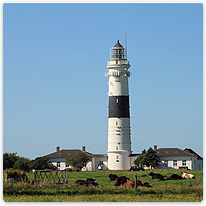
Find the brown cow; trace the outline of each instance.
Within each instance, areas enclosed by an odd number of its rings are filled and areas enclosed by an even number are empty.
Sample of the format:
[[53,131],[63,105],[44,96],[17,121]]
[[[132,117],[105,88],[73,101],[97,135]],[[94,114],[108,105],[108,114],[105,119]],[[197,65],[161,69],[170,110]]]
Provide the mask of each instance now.
[[120,177],[115,178],[115,186],[121,186],[125,183],[128,182],[126,181],[130,179],[125,176],[122,176]]
[[124,187],[130,187],[134,188],[135,184],[134,181],[128,180],[127,181],[127,182],[121,185]]
[[29,183],[29,180],[27,176],[24,172],[20,171],[8,171],[7,174],[6,178],[6,182],[22,182]]
[[[115,181],[115,186],[131,187],[134,188],[135,184],[135,182],[130,180],[128,179],[130,178],[126,178],[120,179],[119,183],[118,180],[118,178],[116,178]],[[144,186],[140,180],[137,180],[137,186]],[[122,181],[123,180],[125,181]]]

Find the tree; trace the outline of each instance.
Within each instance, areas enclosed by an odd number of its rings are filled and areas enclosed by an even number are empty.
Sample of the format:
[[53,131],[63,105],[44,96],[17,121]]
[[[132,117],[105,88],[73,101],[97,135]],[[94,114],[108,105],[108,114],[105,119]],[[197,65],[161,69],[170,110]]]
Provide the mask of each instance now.
[[157,156],[156,151],[155,151],[150,147],[147,151],[144,158],[144,163],[147,167],[151,166],[149,167],[153,168],[157,166],[159,166],[160,161],[161,162],[159,158],[159,156]]
[[47,169],[56,170],[57,170],[57,167],[52,164],[53,163],[48,163],[47,168]]
[[142,155],[141,155],[135,159],[134,164],[140,167],[142,167],[146,164],[144,164],[144,159],[146,152],[145,148],[142,152]]
[[136,158],[134,162],[134,164],[140,167],[143,167],[144,165],[144,156],[140,156]]
[[77,155],[72,157],[73,156],[68,157],[66,161],[67,164],[72,166],[74,167],[78,167],[76,168],[82,169],[82,168],[88,160],[88,158],[86,154],[82,153],[81,153]]
[[34,160],[32,160],[31,165],[32,168],[38,170],[40,170],[49,169],[50,165],[49,167],[48,158],[46,157],[38,157]]
[[26,171],[30,171],[32,168],[37,170],[52,169],[56,169],[56,167],[50,163],[48,163],[48,158],[46,157],[38,157],[34,160],[31,160],[27,158],[17,156],[17,153],[4,153],[3,156],[3,169],[7,169],[12,168],[18,169]]
[[31,160],[27,158],[22,157],[18,157],[20,158],[15,162],[14,167],[15,169],[19,169],[24,171],[27,172],[31,170],[31,168],[30,164]]
[[15,168],[14,167],[15,162],[19,159],[19,156],[17,156],[17,153],[4,153],[3,156],[3,169]]

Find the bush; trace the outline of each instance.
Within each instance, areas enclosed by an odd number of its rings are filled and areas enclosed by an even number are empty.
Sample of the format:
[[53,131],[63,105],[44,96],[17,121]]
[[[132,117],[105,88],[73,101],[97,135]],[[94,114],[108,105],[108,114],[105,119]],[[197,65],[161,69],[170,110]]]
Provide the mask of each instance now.
[[47,168],[47,169],[56,170],[57,170],[57,167],[52,164],[53,163],[48,163]]
[[160,161],[161,162],[159,157],[156,152],[157,151],[155,151],[150,147],[147,151],[144,158],[144,163],[147,167],[151,166],[149,167],[154,168],[158,166],[159,166]]
[[14,166],[15,169],[19,169],[25,171],[26,172],[31,170],[30,162],[31,162],[28,158],[20,157],[19,158],[15,163]]
[[15,168],[14,167],[15,162],[19,159],[19,156],[17,156],[17,153],[4,153],[3,156],[3,169]]
[[32,160],[31,165],[32,168],[36,170],[43,170],[48,168],[49,167],[48,164],[48,158],[46,157],[38,157],[34,160]]
[[82,153],[79,154],[75,156],[69,156],[66,161],[67,164],[80,169],[83,167],[84,167],[84,166],[88,160],[88,156],[86,154]]
[[72,172],[80,172],[80,169],[76,167],[73,167],[72,170]]
[[158,155],[157,155],[156,151],[155,151],[150,147],[147,151],[145,150],[142,151],[142,155],[138,157],[137,158],[134,162],[134,164],[139,166],[142,167],[145,165],[148,167],[151,166],[149,167],[154,168],[160,165],[158,164],[161,162]]
[[72,172],[72,168],[65,168],[67,169],[63,169],[66,171]]

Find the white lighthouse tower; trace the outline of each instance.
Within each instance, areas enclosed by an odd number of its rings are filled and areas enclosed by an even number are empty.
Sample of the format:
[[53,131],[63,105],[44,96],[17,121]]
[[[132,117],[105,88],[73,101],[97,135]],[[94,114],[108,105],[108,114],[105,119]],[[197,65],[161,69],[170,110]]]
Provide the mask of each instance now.
[[127,60],[126,53],[126,49],[120,44],[119,39],[115,46],[111,48],[110,59],[107,66],[108,69],[106,75],[109,79],[109,90],[108,94],[109,98],[109,107],[108,130],[108,170],[128,170],[130,167],[130,160],[129,156],[131,153],[131,136],[130,121],[129,102],[129,98],[128,77],[130,76],[130,72],[128,70],[130,67],[129,61]]

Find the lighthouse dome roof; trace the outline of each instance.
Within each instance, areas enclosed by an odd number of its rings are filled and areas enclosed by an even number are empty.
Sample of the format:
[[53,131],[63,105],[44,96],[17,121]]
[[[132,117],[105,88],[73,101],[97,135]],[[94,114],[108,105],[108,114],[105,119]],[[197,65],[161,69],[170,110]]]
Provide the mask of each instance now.
[[119,39],[116,44],[115,43],[114,47],[124,47],[119,43]]

